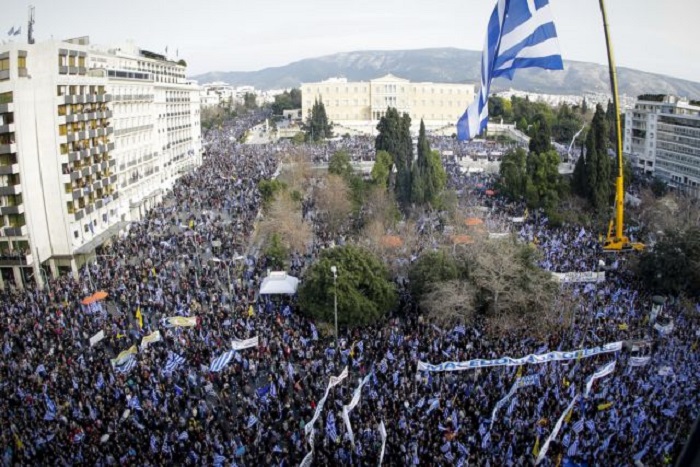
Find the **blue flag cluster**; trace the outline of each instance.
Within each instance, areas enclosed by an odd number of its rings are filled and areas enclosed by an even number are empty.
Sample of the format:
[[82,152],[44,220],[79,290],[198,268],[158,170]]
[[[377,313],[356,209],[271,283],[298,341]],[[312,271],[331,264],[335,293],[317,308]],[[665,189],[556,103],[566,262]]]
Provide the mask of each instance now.
[[486,128],[488,121],[488,100],[492,78],[503,77],[512,79],[516,69],[527,68],[537,68],[557,70],[563,69],[563,64],[559,48],[556,31],[547,0],[499,0],[488,22],[486,41],[482,55],[481,69],[482,73],[481,87],[478,95],[457,123],[457,136],[459,140],[469,140],[480,134]]

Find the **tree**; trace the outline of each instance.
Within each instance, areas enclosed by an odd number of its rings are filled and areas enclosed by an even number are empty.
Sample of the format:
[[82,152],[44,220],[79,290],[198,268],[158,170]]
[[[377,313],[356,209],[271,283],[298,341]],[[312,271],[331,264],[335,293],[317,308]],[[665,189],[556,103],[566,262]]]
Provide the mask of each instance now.
[[411,200],[411,168],[413,156],[413,150],[410,132],[411,118],[405,113],[401,117],[395,108],[388,108],[385,114],[380,120],[377,126],[378,134],[375,141],[375,149],[378,151],[385,151],[392,155],[393,161],[397,171],[394,187],[395,189],[397,200],[401,205],[407,205]]
[[530,207],[540,207],[550,210],[557,206],[559,195],[561,178],[558,171],[560,161],[558,153],[553,149],[544,153],[532,153],[528,155],[527,162],[528,182],[532,188],[526,191],[526,199]]
[[671,231],[651,249],[645,251],[640,259],[639,268],[640,275],[650,290],[660,293],[677,295],[683,293],[692,298],[700,297],[700,228],[692,227],[685,230],[675,230]]
[[650,187],[655,197],[660,198],[666,195],[668,191],[668,186],[665,181],[664,181],[658,177],[654,177]]
[[294,88],[289,91],[285,91],[281,94],[279,94],[274,97],[274,101],[271,107],[275,115],[282,115],[284,110],[301,109],[301,92],[299,88]]
[[606,120],[608,129],[607,133],[609,140],[609,145],[617,151],[616,128],[615,108],[612,100],[608,100],[607,108],[605,115]]
[[469,281],[456,279],[435,283],[432,288],[423,294],[419,302],[421,309],[426,312],[427,316],[443,326],[453,326],[459,324],[471,322],[475,314],[476,290]]
[[431,251],[421,255],[410,267],[408,276],[410,289],[413,297],[419,300],[423,299],[423,295],[430,291],[439,283],[454,280],[460,278],[459,270],[455,259],[444,251]]
[[313,232],[310,224],[304,221],[302,215],[301,208],[298,202],[293,201],[287,192],[280,192],[276,198],[271,204],[268,212],[259,225],[259,234],[265,237],[269,238],[277,234],[281,243],[286,249],[305,253],[313,238]]
[[337,305],[339,326],[350,327],[369,325],[377,321],[397,305],[397,295],[394,284],[390,279],[388,271],[381,261],[368,251],[352,245],[322,250],[320,257],[306,272],[298,292],[300,307],[304,312],[315,319],[331,323],[334,321],[334,301],[335,289],[331,266],[337,267]]
[[467,251],[470,267],[470,277],[475,285],[482,291],[482,305],[494,316],[506,314],[521,314],[531,312],[546,303],[550,303],[553,298],[554,288],[549,274],[536,266],[536,250],[531,246],[519,243],[513,237],[495,240],[483,240],[472,245]]
[[244,95],[244,107],[247,109],[253,109],[257,108],[256,96],[255,93],[247,92]]
[[312,107],[311,112],[302,128],[304,132],[306,141],[312,141],[314,142],[333,137],[333,125],[329,122],[324,105],[322,100],[315,100],[314,104]]
[[271,237],[268,240],[264,250],[264,254],[267,260],[267,265],[276,270],[280,270],[285,268],[285,261],[289,256],[289,250],[283,244],[278,233],[273,233]]
[[351,192],[346,181],[341,176],[334,174],[328,174],[322,185],[317,187],[314,191],[314,200],[319,212],[321,218],[328,232],[333,235],[337,235],[347,221],[352,211],[353,207],[351,199]]
[[383,150],[379,150],[376,154],[375,162],[372,168],[371,175],[372,180],[377,186],[388,187],[389,179],[393,163],[391,154]]
[[258,183],[258,189],[261,195],[263,207],[267,210],[278,193],[286,188],[285,184],[277,179],[271,179],[269,180],[260,180]]
[[518,200],[525,196],[528,178],[527,171],[527,155],[524,149],[520,148],[516,148],[507,152],[502,159],[499,170],[500,176],[499,183],[499,187],[502,193],[514,200]]
[[584,97],[582,102],[581,109],[581,114],[585,116],[588,112],[588,106],[586,98]]
[[329,161],[328,171],[330,174],[334,174],[346,179],[353,175],[354,171],[351,162],[350,156],[345,150],[341,150],[335,152],[331,157]]
[[538,113],[535,117],[533,124],[533,135],[529,143],[529,149],[530,153],[542,154],[552,150],[551,139],[551,131],[549,123],[547,119],[543,113]]
[[611,192],[610,163],[610,158],[607,151],[608,145],[608,126],[606,118],[601,105],[598,103],[593,119],[586,143],[586,162],[589,199],[596,210],[601,212],[609,208]]

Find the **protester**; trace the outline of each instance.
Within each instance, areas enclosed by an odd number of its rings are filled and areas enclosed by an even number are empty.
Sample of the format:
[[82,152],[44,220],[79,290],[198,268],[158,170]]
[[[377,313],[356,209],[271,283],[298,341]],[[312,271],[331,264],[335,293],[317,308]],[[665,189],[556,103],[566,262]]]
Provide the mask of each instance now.
[[[298,465],[313,448],[313,465],[377,465],[382,449],[381,421],[387,429],[384,463],[391,465],[530,465],[573,397],[584,393],[587,380],[604,364],[616,360],[615,372],[594,382],[589,396],[576,405],[550,446],[543,465],[555,465],[563,458],[595,465],[665,464],[678,457],[697,412],[700,363],[697,350],[698,324],[674,304],[663,306],[663,320],[673,319],[673,330],[652,328],[650,294],[630,278],[624,258],[604,256],[593,233],[574,226],[552,228],[543,214],[531,213],[522,224],[509,224],[523,241],[537,243],[543,254],[541,267],[557,272],[596,271],[602,258],[610,272],[604,284],[567,284],[585,302],[571,331],[539,341],[522,331],[496,338],[489,335],[485,321],[444,330],[421,317],[404,288],[401,307],[377,325],[342,332],[339,348],[299,311],[294,298],[266,298],[256,295],[267,263],[250,243],[261,200],[256,183],[274,175],[287,143],[255,146],[237,143],[246,129],[260,121],[260,115],[222,125],[207,132],[203,167],[182,177],[162,202],[123,236],[99,250],[97,258],[75,278],[65,275],[51,281],[45,291],[4,291],[1,305],[3,358],[0,362],[0,421],[4,464],[166,465]],[[638,348],[561,362],[438,373],[417,371],[418,362],[464,361],[589,348],[634,339]],[[525,207],[485,194],[492,181],[489,176],[462,174],[456,164],[448,165],[451,184],[489,210],[489,220],[507,224],[512,216],[522,216]],[[372,155],[372,140],[349,138],[314,152],[314,161],[325,161],[339,147],[350,151],[355,161]],[[333,238],[292,256],[293,270],[301,272]],[[348,405],[360,379],[369,375],[357,405],[348,416],[354,435],[354,447],[343,419],[343,405]],[[518,377],[537,375],[534,384],[518,388],[493,416],[495,405],[507,395]],[[256,337],[258,345],[233,352],[232,343]],[[86,306],[81,301],[100,289],[109,297]],[[323,400],[313,437],[304,429]],[[347,367],[349,376],[329,385]],[[92,345],[90,339],[102,331],[105,337]],[[144,337],[155,341],[141,347]]]

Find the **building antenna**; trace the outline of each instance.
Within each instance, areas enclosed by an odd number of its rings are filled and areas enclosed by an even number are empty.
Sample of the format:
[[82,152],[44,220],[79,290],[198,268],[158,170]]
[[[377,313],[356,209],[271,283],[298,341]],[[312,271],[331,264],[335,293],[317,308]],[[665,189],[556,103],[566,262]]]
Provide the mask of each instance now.
[[29,6],[28,30],[28,44],[34,44],[34,37],[33,33],[35,18],[35,7],[32,5]]

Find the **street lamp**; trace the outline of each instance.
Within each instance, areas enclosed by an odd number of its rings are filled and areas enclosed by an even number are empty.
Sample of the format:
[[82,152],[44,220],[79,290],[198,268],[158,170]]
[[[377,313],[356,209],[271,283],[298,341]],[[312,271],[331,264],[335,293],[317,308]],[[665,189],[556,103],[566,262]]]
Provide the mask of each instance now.
[[334,283],[334,308],[335,328],[336,348],[336,352],[339,352],[338,339],[338,325],[337,302],[337,268],[334,264],[330,269],[333,275]]

